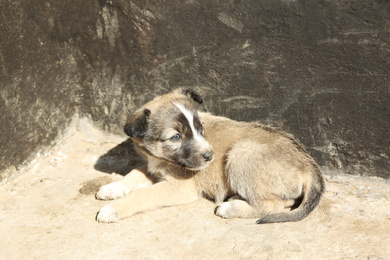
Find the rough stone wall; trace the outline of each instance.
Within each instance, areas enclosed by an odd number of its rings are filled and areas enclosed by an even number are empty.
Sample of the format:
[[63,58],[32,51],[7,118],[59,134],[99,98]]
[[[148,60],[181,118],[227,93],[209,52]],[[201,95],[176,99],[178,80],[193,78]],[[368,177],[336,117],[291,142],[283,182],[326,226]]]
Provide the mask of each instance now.
[[42,3],[38,4],[34,1],[0,1],[0,174],[0,181],[11,173],[14,168],[26,163],[40,151],[40,147],[49,146],[67,125],[76,112],[80,87],[77,79],[83,73],[77,65],[75,47],[54,40],[52,36],[55,32],[54,24],[59,18],[48,14],[54,12],[49,3]]
[[95,0],[83,1],[17,1],[5,0],[0,2],[0,169],[2,178],[7,177],[4,170],[23,164],[44,147],[51,145],[67,126],[74,115],[91,117],[98,126],[108,131],[120,132],[127,113],[153,97],[180,86],[186,86],[198,89],[204,96],[206,110],[240,120],[257,120],[292,133],[301,141],[325,171],[390,177],[390,47],[390,2],[385,0],[299,1],[290,0],[210,1],[203,0],[171,1],[156,0],[112,1]]

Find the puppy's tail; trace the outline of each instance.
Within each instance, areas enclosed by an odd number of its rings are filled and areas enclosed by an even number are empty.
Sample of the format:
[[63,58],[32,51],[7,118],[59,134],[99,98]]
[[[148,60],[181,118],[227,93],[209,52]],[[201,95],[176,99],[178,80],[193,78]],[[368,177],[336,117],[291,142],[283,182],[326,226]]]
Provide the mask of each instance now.
[[288,222],[292,222],[299,221],[303,219],[308,216],[311,211],[317,206],[321,198],[322,193],[323,193],[325,188],[324,181],[318,166],[316,166],[314,175],[311,183],[306,183],[304,187],[303,194],[303,198],[301,203],[299,207],[289,212],[284,213],[280,213],[267,215],[260,219],[256,221],[256,224],[273,223]]

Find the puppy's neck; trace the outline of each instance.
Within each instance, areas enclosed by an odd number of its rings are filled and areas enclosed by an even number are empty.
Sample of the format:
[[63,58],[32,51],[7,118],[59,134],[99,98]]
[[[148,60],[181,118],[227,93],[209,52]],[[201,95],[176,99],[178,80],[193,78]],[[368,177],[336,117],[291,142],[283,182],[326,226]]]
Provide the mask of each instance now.
[[157,173],[163,170],[161,166],[162,162],[161,160],[157,158],[152,156],[148,156],[147,163],[148,167],[148,171],[153,174]]

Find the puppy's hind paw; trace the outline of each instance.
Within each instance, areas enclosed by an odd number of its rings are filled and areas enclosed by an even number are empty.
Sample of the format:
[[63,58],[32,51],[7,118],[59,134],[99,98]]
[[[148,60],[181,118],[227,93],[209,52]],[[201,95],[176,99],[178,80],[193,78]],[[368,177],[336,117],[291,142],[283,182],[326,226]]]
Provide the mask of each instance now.
[[248,218],[252,217],[256,215],[256,209],[249,205],[246,201],[238,199],[234,199],[227,202],[222,203],[215,211],[215,214],[220,217],[228,219],[233,218]]
[[118,221],[119,219],[118,213],[113,209],[111,205],[106,205],[97,213],[96,220],[97,221],[100,223],[113,223]]
[[120,182],[112,182],[112,183],[105,185],[101,187],[96,195],[96,198],[102,200],[111,200],[123,197],[127,195],[130,191],[127,187]]
[[232,207],[232,203],[228,202],[225,202],[218,206],[215,211],[215,215],[216,215],[222,218],[228,219],[234,217],[233,215],[234,209]]

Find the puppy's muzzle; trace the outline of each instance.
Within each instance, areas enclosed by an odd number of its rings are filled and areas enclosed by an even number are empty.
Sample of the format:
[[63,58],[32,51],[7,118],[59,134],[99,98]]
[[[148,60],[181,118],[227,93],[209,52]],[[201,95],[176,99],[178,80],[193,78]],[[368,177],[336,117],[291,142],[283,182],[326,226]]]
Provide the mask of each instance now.
[[208,152],[204,153],[201,155],[202,159],[203,159],[208,162],[209,161],[213,160],[214,154],[213,150],[209,150],[211,151],[206,151]]

